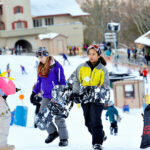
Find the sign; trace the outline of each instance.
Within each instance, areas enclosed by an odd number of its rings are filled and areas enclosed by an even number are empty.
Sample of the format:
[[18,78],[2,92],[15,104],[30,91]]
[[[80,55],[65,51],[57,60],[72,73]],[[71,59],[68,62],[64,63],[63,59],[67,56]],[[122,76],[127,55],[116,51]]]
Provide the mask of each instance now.
[[105,33],[105,41],[108,42],[116,42],[116,33]]
[[116,40],[116,33],[105,33],[105,38],[115,38]]
[[106,39],[105,37],[105,42],[116,42],[116,39]]

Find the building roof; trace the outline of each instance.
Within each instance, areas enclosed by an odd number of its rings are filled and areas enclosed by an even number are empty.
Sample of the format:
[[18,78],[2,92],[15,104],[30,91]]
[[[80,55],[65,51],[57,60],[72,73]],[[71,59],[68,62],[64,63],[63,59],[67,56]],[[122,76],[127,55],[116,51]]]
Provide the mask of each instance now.
[[63,15],[68,14],[74,17],[78,16],[82,16],[89,15],[89,13],[87,13],[83,12],[78,4],[75,0],[30,0],[31,2],[31,13],[33,17],[42,16],[59,15]]
[[135,43],[145,45],[150,46],[150,31],[148,31],[148,32],[144,34],[138,38],[134,41]]

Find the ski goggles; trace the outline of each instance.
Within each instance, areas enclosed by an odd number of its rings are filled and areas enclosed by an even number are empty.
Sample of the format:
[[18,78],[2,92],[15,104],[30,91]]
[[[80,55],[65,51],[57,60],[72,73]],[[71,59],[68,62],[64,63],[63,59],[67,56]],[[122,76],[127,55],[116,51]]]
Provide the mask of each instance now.
[[92,44],[94,45],[90,45],[87,49],[87,54],[91,48],[92,49],[97,50],[95,51],[99,54],[101,54],[101,51],[99,47],[97,46],[99,45]]
[[47,51],[39,51],[41,52],[36,52],[36,57],[38,57],[42,58],[44,56],[48,56],[49,55]]

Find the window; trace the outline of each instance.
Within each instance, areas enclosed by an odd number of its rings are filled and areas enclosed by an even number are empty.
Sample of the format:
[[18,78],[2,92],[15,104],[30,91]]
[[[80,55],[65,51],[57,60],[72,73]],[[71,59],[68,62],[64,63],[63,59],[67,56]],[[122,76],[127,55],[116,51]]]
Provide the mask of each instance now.
[[34,27],[41,27],[42,25],[42,19],[34,19],[33,22]]
[[2,15],[3,14],[2,5],[0,5],[0,15]]
[[129,84],[125,85],[125,97],[128,98],[133,98],[134,96],[134,85],[132,84]]
[[14,8],[14,14],[24,13],[23,12],[23,7],[21,6],[17,6],[15,7]]
[[45,24],[46,26],[53,25],[54,24],[53,19],[54,18],[45,18]]
[[0,23],[0,30],[5,30],[5,25],[1,20]]
[[27,28],[28,25],[26,21],[15,21],[17,22],[13,22],[12,25],[12,29],[22,29]]
[[25,26],[24,22],[17,22],[13,25],[15,25],[15,29],[21,29],[25,28]]

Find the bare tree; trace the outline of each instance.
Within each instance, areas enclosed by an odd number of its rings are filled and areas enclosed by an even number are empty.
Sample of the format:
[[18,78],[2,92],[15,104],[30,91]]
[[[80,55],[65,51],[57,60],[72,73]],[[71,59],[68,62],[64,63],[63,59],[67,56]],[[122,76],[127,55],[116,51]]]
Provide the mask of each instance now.
[[[112,5],[112,1],[110,0],[96,0],[92,2],[90,0],[86,0],[88,1],[82,5],[82,8],[86,11],[90,13],[90,15],[87,19],[86,17],[83,21],[85,25],[86,24],[87,27],[85,31],[85,38],[89,40],[88,41],[92,42],[93,41],[100,42],[104,41],[104,34],[106,31],[106,26],[108,22],[112,21],[112,17],[115,18],[116,18],[115,16],[116,12],[115,7],[116,9],[117,3],[113,1],[114,5]],[[114,7],[111,7],[112,6]]]
[[94,0],[93,3],[89,0],[87,0],[87,2],[82,5],[83,9],[91,14],[88,18],[87,18],[82,21],[87,25],[87,27],[85,31],[85,39],[86,39],[91,42],[93,41],[100,42],[104,40],[104,32],[108,32],[106,28],[107,23],[113,21],[113,22],[117,22],[121,24],[121,29],[119,33],[119,41],[123,43],[128,44],[133,43],[136,38],[150,29],[150,0],[131,0],[125,1],[121,0],[119,3],[118,0]]

